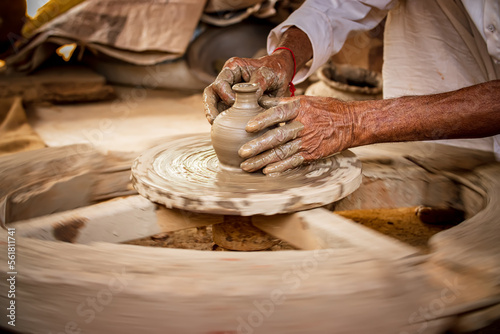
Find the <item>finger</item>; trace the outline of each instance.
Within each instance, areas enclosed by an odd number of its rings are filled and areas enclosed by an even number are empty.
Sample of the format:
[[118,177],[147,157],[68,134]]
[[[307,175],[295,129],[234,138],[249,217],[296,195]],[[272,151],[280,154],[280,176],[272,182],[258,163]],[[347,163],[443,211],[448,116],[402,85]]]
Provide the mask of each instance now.
[[259,114],[250,120],[245,128],[247,132],[257,132],[274,125],[294,119],[298,115],[300,104],[300,99],[293,99],[295,100],[280,103],[275,107],[273,107]]
[[280,173],[290,169],[292,169],[302,165],[305,160],[301,153],[299,153],[291,156],[284,160],[269,165],[263,169],[263,173],[265,174]]
[[279,98],[272,97],[265,95],[263,95],[258,101],[261,106],[266,109],[268,109],[276,106],[279,104],[280,100]]
[[304,128],[303,124],[297,121],[294,121],[290,123],[280,127],[275,128],[266,132],[266,133],[259,137],[250,141],[242,146],[239,150],[238,153],[242,158],[246,159],[273,148],[295,139],[298,135]]
[[214,90],[222,101],[229,105],[233,104],[235,100],[235,95],[232,89],[233,85],[241,81],[241,67],[230,68],[226,67],[221,71],[212,85]]
[[281,86],[275,93],[276,96],[283,97],[290,97],[291,95],[291,93],[289,85],[283,85],[285,86]]
[[300,138],[285,144],[272,149],[252,158],[248,159],[241,163],[240,168],[242,168],[244,171],[251,172],[258,170],[270,164],[277,162],[286,158],[293,155],[299,151],[301,146],[301,140]]
[[260,67],[262,68],[257,69],[252,75],[249,82],[257,84],[259,88],[258,89],[256,93],[258,99],[259,98],[264,94],[264,92],[270,87],[275,80],[276,82],[276,73],[274,73],[270,68],[264,67]]
[[228,105],[222,101],[218,101],[217,106],[218,112],[220,113],[231,107],[232,106]]
[[203,105],[205,113],[205,116],[211,125],[219,113],[218,106],[218,97],[215,93],[212,87],[212,85],[208,85],[210,86],[206,87],[203,93]]

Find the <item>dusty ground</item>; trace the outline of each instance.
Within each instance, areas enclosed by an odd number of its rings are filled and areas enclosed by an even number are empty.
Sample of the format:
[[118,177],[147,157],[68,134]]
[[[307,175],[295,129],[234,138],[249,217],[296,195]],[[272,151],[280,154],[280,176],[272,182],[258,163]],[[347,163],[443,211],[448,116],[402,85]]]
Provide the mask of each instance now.
[[423,223],[417,215],[417,208],[411,207],[410,208],[380,209],[343,211],[337,211],[336,213],[346,218],[350,219],[363,225],[420,249],[425,252],[429,252],[428,241],[431,236],[441,231],[455,226],[455,224],[442,224],[436,225]]
[[[201,227],[172,232],[163,233],[153,236],[139,239],[127,242],[125,244],[139,245],[144,246],[159,247],[172,248],[191,249],[207,251],[222,251],[222,249],[213,244],[212,237],[212,229],[211,225],[206,227]],[[281,240],[278,244],[268,249],[269,251],[288,250],[295,250],[296,248],[289,244]]]

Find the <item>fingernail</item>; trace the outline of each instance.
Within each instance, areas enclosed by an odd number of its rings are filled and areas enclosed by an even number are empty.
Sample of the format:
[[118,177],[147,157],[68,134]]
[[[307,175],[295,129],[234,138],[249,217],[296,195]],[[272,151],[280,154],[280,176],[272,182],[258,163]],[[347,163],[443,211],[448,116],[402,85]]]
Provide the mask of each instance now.
[[246,126],[245,130],[248,132],[256,132],[258,129],[258,123],[253,122],[249,122]]
[[238,153],[241,158],[247,158],[251,156],[251,150],[248,148],[244,146],[243,146],[239,149]]
[[245,162],[243,162],[240,164],[240,168],[245,171],[248,172],[252,172],[251,165]]
[[265,167],[262,171],[263,173],[267,175],[271,175],[275,173],[276,172],[274,172],[272,167],[266,166],[268,167]]

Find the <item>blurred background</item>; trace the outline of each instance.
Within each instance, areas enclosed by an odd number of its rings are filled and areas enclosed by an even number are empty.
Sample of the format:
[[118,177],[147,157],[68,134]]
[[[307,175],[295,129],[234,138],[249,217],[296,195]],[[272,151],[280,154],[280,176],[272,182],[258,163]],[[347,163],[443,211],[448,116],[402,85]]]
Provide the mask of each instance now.
[[[0,98],[20,97],[23,108],[16,108],[15,115],[25,120],[25,138],[17,131],[0,151],[9,152],[42,147],[93,141],[91,145],[109,148],[123,147],[128,144],[139,149],[138,142],[147,143],[163,135],[184,132],[177,129],[165,129],[170,104],[180,99],[187,111],[192,110],[189,133],[210,130],[204,119],[200,99],[194,97],[215,79],[227,59],[234,57],[258,57],[266,54],[266,39],[270,30],[285,19],[302,4],[303,0],[257,0],[225,1],[221,0],[165,1],[122,1],[118,2],[87,0],[14,0],[0,2]],[[298,94],[332,96],[347,100],[381,98],[382,90],[381,69],[382,65],[384,21],[370,32],[350,38],[341,51],[314,75],[298,86]],[[116,118],[106,105],[115,105],[125,100],[134,100],[126,104],[127,116],[114,123],[114,131],[102,137],[81,135],[95,132],[96,115]],[[145,126],[129,129],[122,125],[132,118]],[[4,114],[12,113],[12,103],[4,102]],[[74,103],[103,102],[85,106],[86,112],[81,112],[83,106]],[[147,123],[146,116],[160,121]],[[142,106],[140,113],[135,107],[139,102]],[[154,95],[158,99],[149,107]],[[69,110],[63,114],[53,110]],[[166,103],[155,106],[160,100]],[[12,131],[19,129],[6,126]]]

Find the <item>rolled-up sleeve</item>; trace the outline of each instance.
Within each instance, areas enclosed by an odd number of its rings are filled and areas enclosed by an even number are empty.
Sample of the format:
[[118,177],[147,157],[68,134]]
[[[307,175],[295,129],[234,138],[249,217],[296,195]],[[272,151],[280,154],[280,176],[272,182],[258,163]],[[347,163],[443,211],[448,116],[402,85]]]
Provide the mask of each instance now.
[[312,66],[308,69],[301,69],[296,75],[293,82],[300,83],[315,71],[333,55],[339,52],[348,37],[358,32],[370,30],[377,26],[387,13],[395,4],[398,0],[368,0],[364,1],[356,0],[307,0],[302,6],[289,16],[289,18],[271,31],[267,43],[268,54],[272,53],[277,46],[283,33],[291,26],[296,26],[307,34],[311,42],[313,50],[313,59]]

